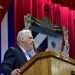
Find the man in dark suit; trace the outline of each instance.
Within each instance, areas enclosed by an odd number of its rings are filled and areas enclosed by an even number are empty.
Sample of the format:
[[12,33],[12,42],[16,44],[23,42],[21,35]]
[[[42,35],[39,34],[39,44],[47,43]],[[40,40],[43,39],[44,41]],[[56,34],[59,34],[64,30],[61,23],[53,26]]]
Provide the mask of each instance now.
[[20,75],[21,72],[20,67],[28,61],[29,61],[31,57],[35,55],[35,53],[33,49],[33,39],[32,34],[30,30],[22,30],[18,33],[17,38],[17,47],[12,47],[7,50],[5,54],[4,59],[2,63],[2,70],[4,75]]

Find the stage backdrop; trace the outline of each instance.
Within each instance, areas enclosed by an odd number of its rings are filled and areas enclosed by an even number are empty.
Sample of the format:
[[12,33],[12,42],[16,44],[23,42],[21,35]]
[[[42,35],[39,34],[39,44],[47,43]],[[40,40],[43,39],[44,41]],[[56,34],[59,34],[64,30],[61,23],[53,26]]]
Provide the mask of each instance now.
[[[70,48],[69,53],[70,57],[71,57],[75,59],[75,49],[74,51],[75,47],[74,45],[75,43],[75,38],[74,40],[75,36],[75,32],[74,34],[75,30],[75,10],[72,10],[67,7],[64,7],[60,5],[55,3],[54,5],[51,0],[25,0],[19,1],[21,0],[15,0],[15,7],[14,8],[15,12],[14,10],[16,17],[16,21],[15,19],[16,24],[14,25],[16,26],[15,30],[18,26],[20,30],[20,27],[22,27],[23,22],[22,18],[23,20],[23,15],[21,14],[26,14],[26,12],[28,12],[32,14],[32,16],[33,16],[41,20],[43,18],[44,14],[44,13],[43,9],[45,4],[48,4],[49,5],[50,15],[50,19],[52,22],[53,23],[59,25],[63,26],[61,27],[66,27],[66,28],[68,31],[69,38]],[[19,15],[21,15],[21,18],[19,18]],[[19,8],[24,7],[21,9]],[[24,12],[21,11],[22,9],[23,11]],[[19,13],[19,14],[16,13],[20,12]],[[17,22],[21,21],[20,22],[20,23]]]
[[[2,19],[2,21],[0,21],[1,26],[0,30],[1,28],[1,32],[0,34],[1,38],[0,42],[1,40],[1,50],[2,58],[3,60],[3,55],[6,49],[11,46],[14,46],[16,41],[16,36],[18,31],[24,28],[24,15],[27,13],[31,13],[31,15],[39,19],[40,20],[44,17],[44,13],[43,9],[45,4],[48,4],[49,6],[50,13],[49,16],[52,23],[59,25],[66,28],[68,31],[68,32],[70,47],[69,53],[70,57],[71,57],[75,59],[75,45],[74,47],[75,43],[75,32],[74,34],[75,30],[75,10],[72,10],[67,7],[64,7],[60,5],[55,3],[54,5],[51,0],[10,0],[9,7],[4,16]],[[9,1],[7,0],[4,1],[8,1],[6,3]]]

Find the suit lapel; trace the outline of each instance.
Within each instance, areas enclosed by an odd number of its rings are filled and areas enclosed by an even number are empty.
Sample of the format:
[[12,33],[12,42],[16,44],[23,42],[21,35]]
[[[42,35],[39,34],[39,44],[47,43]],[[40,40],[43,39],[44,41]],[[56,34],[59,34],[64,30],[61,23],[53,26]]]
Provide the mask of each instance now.
[[27,61],[27,59],[24,53],[18,45],[17,47],[20,52],[23,59]]

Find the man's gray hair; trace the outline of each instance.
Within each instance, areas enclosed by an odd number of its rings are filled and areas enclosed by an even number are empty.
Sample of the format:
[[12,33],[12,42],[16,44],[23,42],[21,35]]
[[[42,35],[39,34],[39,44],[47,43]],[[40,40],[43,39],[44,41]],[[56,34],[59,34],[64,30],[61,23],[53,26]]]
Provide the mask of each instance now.
[[31,30],[27,29],[22,29],[24,30],[19,31],[17,37],[17,42],[24,40],[22,39],[25,38],[23,39],[27,38],[28,35],[32,35]]

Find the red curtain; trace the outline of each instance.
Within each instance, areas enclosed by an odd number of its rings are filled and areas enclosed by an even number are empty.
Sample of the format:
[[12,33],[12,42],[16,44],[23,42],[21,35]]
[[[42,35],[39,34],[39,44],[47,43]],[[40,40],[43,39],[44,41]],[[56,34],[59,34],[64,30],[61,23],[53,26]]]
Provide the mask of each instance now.
[[[44,14],[43,8],[45,4],[48,4],[49,5],[50,15],[50,19],[52,22],[53,23],[59,25],[63,26],[61,27],[65,26],[66,28],[67,30],[68,28],[69,34],[69,38],[70,48],[69,53],[70,57],[74,58],[75,60],[75,49],[74,51],[75,47],[74,44],[75,46],[75,32],[74,34],[75,30],[75,10],[72,10],[67,7],[63,7],[60,5],[55,3],[54,5],[51,1],[52,0],[15,0],[14,3],[14,17],[15,31],[16,33],[21,29],[24,27],[24,21],[23,19],[24,13],[25,15],[28,11],[30,13],[35,17],[39,19],[43,19],[41,18],[45,15]],[[18,30],[15,29],[18,28]]]
[[67,6],[72,9],[75,9],[75,0],[51,0],[53,3],[57,3],[62,5],[63,6]]
[[[15,31],[15,37],[16,37],[18,31],[24,28],[23,26],[24,24],[23,16],[24,18],[24,13],[23,0],[14,0],[14,25],[15,29],[14,27]],[[16,40],[17,39],[15,39],[15,40]]]
[[4,16],[6,11],[8,10],[10,1],[6,0],[0,0],[0,7],[3,7],[1,8],[0,9],[0,25],[1,23],[1,22],[3,18],[3,16]]

